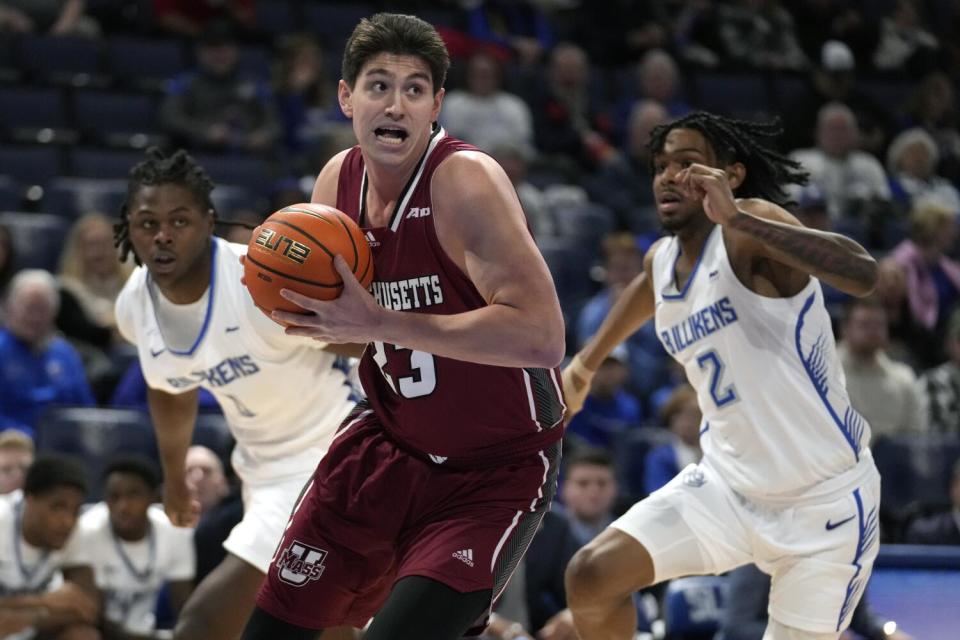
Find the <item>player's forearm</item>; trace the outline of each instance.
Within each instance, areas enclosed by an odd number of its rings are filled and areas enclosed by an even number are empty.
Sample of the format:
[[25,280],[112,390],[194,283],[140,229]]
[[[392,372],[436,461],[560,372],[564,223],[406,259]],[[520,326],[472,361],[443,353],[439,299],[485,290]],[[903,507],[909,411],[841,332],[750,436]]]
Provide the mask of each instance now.
[[582,364],[591,371],[596,371],[607,356],[652,317],[654,310],[652,297],[647,289],[646,274],[641,274],[628,285],[608,314],[597,332],[580,351],[578,355]]
[[854,241],[841,235],[759,218],[741,210],[728,224],[731,228],[750,236],[764,243],[774,260],[807,273],[846,293],[857,296],[866,296],[875,289],[878,277],[878,265],[865,249]]
[[151,389],[148,392],[148,402],[164,473],[167,478],[183,478],[184,474],[186,453],[191,443],[193,431],[197,416],[197,407],[198,391],[192,391],[178,396]]
[[558,365],[563,357],[565,349],[563,322],[558,309],[555,317],[550,313],[536,313],[497,303],[479,309],[451,315],[417,314],[393,311],[386,312],[380,333],[383,341],[410,349],[422,351],[438,356],[483,364],[508,367],[538,367],[549,368]]

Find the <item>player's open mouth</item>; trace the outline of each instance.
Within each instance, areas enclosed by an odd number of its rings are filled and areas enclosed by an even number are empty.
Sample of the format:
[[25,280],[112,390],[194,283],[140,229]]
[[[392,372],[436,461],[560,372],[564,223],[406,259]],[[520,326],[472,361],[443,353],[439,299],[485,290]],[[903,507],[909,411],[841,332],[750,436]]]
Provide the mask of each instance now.
[[375,134],[378,141],[388,144],[397,145],[401,144],[408,136],[407,132],[403,129],[397,128],[380,127],[375,129]]
[[671,192],[665,192],[658,198],[658,203],[660,211],[669,212],[675,211],[683,200],[681,195]]
[[162,272],[169,271],[173,266],[176,260],[175,256],[168,254],[158,254],[153,257],[153,263],[156,270]]

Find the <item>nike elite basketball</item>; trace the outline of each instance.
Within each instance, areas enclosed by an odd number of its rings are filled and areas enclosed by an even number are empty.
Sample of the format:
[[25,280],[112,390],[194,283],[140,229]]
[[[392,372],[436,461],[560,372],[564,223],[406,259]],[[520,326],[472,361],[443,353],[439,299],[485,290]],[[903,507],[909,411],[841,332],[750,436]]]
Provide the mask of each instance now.
[[328,300],[339,297],[342,289],[342,281],[333,264],[334,256],[341,255],[363,286],[368,288],[373,278],[372,254],[361,230],[349,216],[332,207],[316,204],[296,204],[284,208],[274,213],[261,225],[255,229],[248,246],[245,262],[245,283],[256,305],[268,315],[275,309],[297,312],[304,310],[281,297],[280,290],[286,288],[313,298]]

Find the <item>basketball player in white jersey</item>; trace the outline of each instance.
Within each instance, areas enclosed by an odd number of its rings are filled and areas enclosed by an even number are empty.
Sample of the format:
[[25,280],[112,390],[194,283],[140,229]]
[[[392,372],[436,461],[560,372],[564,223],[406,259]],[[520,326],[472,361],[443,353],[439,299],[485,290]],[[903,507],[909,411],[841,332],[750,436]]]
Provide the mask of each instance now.
[[131,250],[141,265],[131,276],[117,300],[117,326],[124,337],[137,346],[164,471],[164,507],[173,525],[195,526],[200,505],[190,498],[185,479],[185,460],[196,418],[198,389],[205,388],[218,399],[237,445],[231,461],[243,484],[244,517],[224,542],[227,557],[196,589],[179,617],[175,638],[212,640],[238,637],[253,607],[256,593],[297,496],[329,444],[336,428],[354,406],[344,373],[333,367],[336,356],[317,341],[285,335],[283,329],[258,310],[241,282],[242,268],[238,258],[247,248],[213,237],[215,217],[210,195],[214,186],[204,170],[182,149],[168,156],[151,148],[146,159],[131,170],[127,202],[116,232],[123,260]]
[[644,258],[644,272],[630,284],[601,327],[563,374],[568,406],[578,411],[596,369],[611,350],[652,317],[664,348],[684,367],[703,413],[700,438],[703,460],[682,470],[670,483],[633,507],[574,557],[567,569],[568,599],[583,640],[629,639],[636,624],[630,596],[636,589],[684,575],[721,573],[752,561],[772,576],[770,620],[764,639],[836,639],[844,629],[869,577],[878,548],[879,478],[868,447],[870,428],[850,405],[821,288],[821,281],[855,296],[869,295],[876,283],[878,266],[862,247],[844,236],[805,228],[780,205],[783,184],[806,181],[798,165],[760,143],[779,134],[777,125],[746,123],[698,112],[655,129],[651,137],[654,194],[663,227],[673,234],[654,243]]
[[87,545],[76,525],[79,512],[87,492],[87,481],[84,469],[78,461],[60,456],[41,456],[33,463],[26,474],[22,495],[0,500],[0,610],[7,623],[16,622],[1,633],[6,640],[24,640],[35,637],[77,640],[97,640],[101,637],[95,626],[100,614],[100,600],[94,581]]
[[192,589],[196,564],[191,529],[174,527],[158,505],[153,504],[158,496],[159,476],[150,461],[135,457],[120,457],[111,461],[104,471],[104,501],[92,506],[83,513],[78,524],[90,557],[96,582],[103,599],[103,627],[109,638],[151,637],[155,627],[155,608],[160,589],[167,583],[173,612],[180,612]]

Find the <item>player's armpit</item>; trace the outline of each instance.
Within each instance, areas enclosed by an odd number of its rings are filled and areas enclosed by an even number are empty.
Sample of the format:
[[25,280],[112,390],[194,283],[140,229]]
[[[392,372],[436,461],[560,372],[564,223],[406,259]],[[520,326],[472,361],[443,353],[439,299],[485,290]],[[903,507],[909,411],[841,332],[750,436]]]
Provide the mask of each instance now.
[[869,295],[876,287],[879,271],[875,259],[859,244],[846,236],[805,227],[791,214],[779,206],[761,199],[746,199],[737,202],[741,212],[724,227],[732,231],[733,261],[746,258],[743,252],[768,258],[774,264],[813,276],[848,294],[859,296]]

